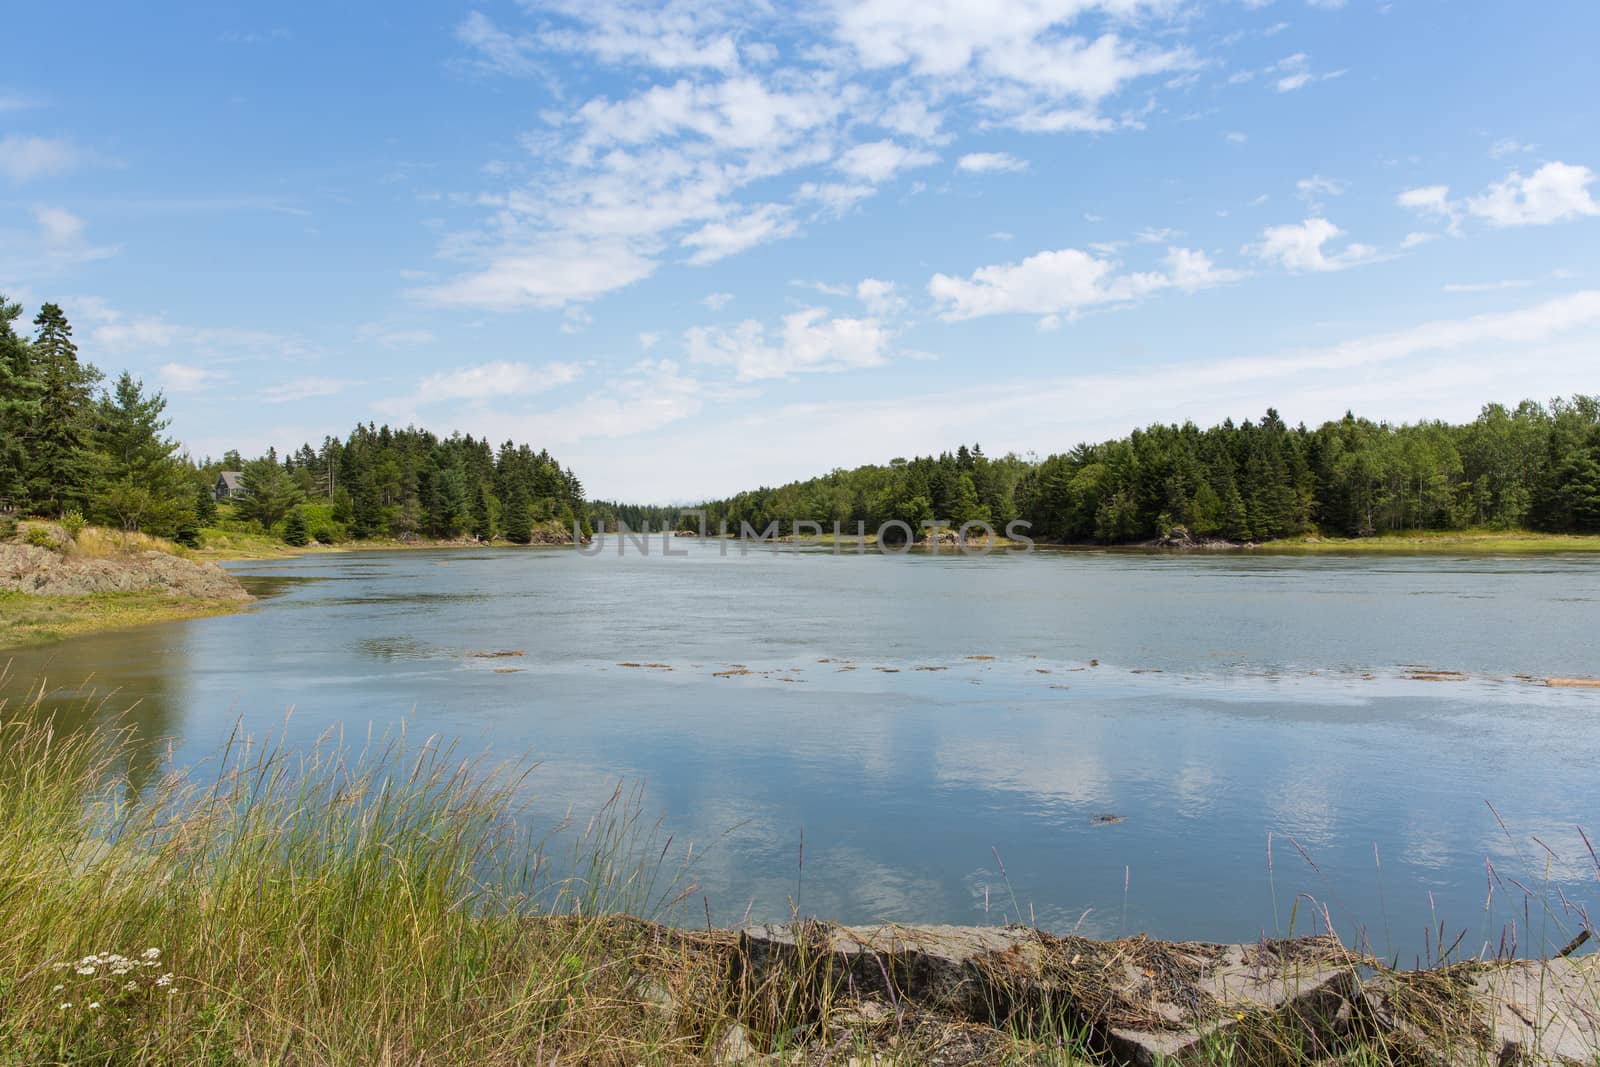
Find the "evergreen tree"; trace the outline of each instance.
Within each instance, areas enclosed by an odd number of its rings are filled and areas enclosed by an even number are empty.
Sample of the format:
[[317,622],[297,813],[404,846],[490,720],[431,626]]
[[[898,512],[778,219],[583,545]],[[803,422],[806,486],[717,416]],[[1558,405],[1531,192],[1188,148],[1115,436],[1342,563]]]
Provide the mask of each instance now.
[[241,474],[241,483],[247,492],[238,502],[239,513],[245,518],[254,519],[265,529],[269,529],[291,512],[303,499],[303,493],[277,459],[274,451],[270,450],[267,457],[244,464]]
[[123,371],[110,393],[97,403],[93,439],[100,475],[91,513],[93,520],[131,531],[142,529],[170,537],[185,519],[193,520],[194,499],[183,466],[177,458],[178,444],[162,435],[169,423],[163,416],[167,400],[158,392],[145,397],[142,383]]
[[296,547],[302,547],[308,544],[310,539],[307,524],[303,510],[298,505],[289,511],[284,521],[284,539],[287,544]]
[[520,488],[514,488],[507,501],[504,522],[506,539],[513,543],[525,545],[532,541],[532,525],[529,501]]
[[92,390],[100,375],[95,368],[79,363],[70,325],[59,305],[44,303],[34,321],[37,331],[31,350],[35,378],[40,382],[39,407],[30,427],[25,469],[26,494],[33,508],[58,517],[70,506],[80,506],[86,502],[93,473],[91,458],[85,446],[91,428]]
[[197,523],[201,526],[208,526],[216,522],[217,516],[217,507],[212,487],[206,484],[202,484],[197,487],[195,495],[194,512]]
[[0,293],[0,504],[25,509],[27,505],[25,478],[25,459],[29,445],[29,434],[39,414],[39,396],[43,387],[36,377],[26,338],[15,331],[14,323],[22,314],[22,305],[9,301]]

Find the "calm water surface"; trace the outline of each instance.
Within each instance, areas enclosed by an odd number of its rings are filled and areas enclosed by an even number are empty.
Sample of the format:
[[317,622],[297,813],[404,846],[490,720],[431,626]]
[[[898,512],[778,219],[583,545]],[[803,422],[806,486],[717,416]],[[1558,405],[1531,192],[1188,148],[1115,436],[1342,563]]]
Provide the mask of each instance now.
[[[1233,940],[1286,932],[1298,898],[1298,931],[1324,906],[1341,934],[1410,960],[1444,927],[1476,949],[1514,925],[1520,949],[1563,944],[1582,923],[1574,908],[1600,909],[1595,865],[1576,828],[1600,829],[1600,691],[1550,689],[1519,678],[1600,674],[1600,561],[1591,558],[1297,557],[1036,552],[983,558],[754,552],[678,540],[687,558],[661,558],[658,538],[649,557],[516,549],[354,554],[231,565],[266,596],[249,614],[90,637],[12,655],[11,690],[47,677],[60,707],[81,707],[84,692],[117,690],[106,711],[133,703],[144,730],[173,737],[178,763],[210,755],[239,719],[257,735],[283,725],[301,743],[338,724],[353,736],[395,728],[459,738],[464,750],[541,760],[528,785],[538,818],[594,811],[621,781],[643,785],[645,811],[694,852],[693,879],[718,922],[787,918],[798,891],[801,910],[846,921],[993,922],[1019,918],[1059,930]],[[1463,672],[1462,679],[1418,680],[1417,668]],[[485,660],[468,652],[519,649],[523,657]]]

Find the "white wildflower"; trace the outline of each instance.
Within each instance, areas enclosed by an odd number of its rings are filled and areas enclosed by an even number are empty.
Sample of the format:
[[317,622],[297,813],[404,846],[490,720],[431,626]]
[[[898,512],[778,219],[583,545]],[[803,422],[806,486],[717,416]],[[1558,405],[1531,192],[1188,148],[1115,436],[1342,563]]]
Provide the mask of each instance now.
[[166,987],[172,985],[173,974],[167,973],[158,977],[155,981],[156,987]]
[[59,1006],[59,1011],[65,1011],[69,1010],[73,1005],[69,1002],[63,1003]]
[[137,981],[130,981],[123,987],[124,991],[130,992],[138,990],[138,985]]
[[100,1002],[94,1001],[88,1005],[89,1010],[96,1010],[100,1008]]
[[64,984],[57,984],[52,987],[52,992],[58,992],[64,989]]
[[161,950],[155,947],[151,947],[144,950],[141,957],[146,960],[157,960],[161,955]]
[[76,973],[82,976],[93,976],[96,972],[96,967],[92,965],[85,965],[76,968]]

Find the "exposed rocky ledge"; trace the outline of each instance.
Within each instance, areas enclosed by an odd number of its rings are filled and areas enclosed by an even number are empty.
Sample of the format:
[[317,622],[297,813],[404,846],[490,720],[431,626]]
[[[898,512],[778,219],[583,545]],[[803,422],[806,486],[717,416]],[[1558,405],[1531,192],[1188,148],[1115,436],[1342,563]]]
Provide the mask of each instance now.
[[0,544],[0,591],[65,597],[127,592],[155,592],[177,597],[208,600],[247,600],[251,598],[237,580],[215,564],[198,562],[165,551],[137,550],[105,556],[85,556],[32,544],[13,542]]
[[[1593,1063],[1600,1046],[1600,960],[1593,956],[1535,961],[1466,962],[1424,971],[1394,971],[1346,949],[1328,936],[1233,945],[1167,942],[1140,937],[1109,941],[1054,936],[1025,927],[846,927],[804,922],[755,928],[733,935],[663,932],[661,937],[694,939],[725,957],[726,993],[742,1021],[719,1038],[714,1059],[719,1063],[795,1064],[893,1061],[957,1064],[1009,1062],[1028,1035],[1074,1033],[1104,1062],[1142,1067],[1196,1062],[1349,1064],[1362,1052],[1381,1051],[1385,1062],[1429,1064]],[[641,977],[641,999],[659,1011],[695,1010],[666,980]]]

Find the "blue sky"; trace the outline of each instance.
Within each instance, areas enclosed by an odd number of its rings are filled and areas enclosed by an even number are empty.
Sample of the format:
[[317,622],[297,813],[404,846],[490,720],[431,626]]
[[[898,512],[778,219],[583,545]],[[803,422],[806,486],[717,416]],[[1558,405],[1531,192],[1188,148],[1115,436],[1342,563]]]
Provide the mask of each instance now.
[[988,452],[1055,452],[1153,421],[1254,417],[1273,404],[1293,423],[1359,412],[1391,420],[1471,417],[1482,402],[1600,390],[1600,120],[1600,4],[1344,0],[877,0],[815,5],[483,1],[471,4],[39,4],[14,17],[0,89],[0,293],[66,307],[86,358],[111,371],[129,368],[168,394],[174,431],[198,456],[296,446],[369,419],[534,442],[571,464],[595,496],[671,503],[978,440]]

